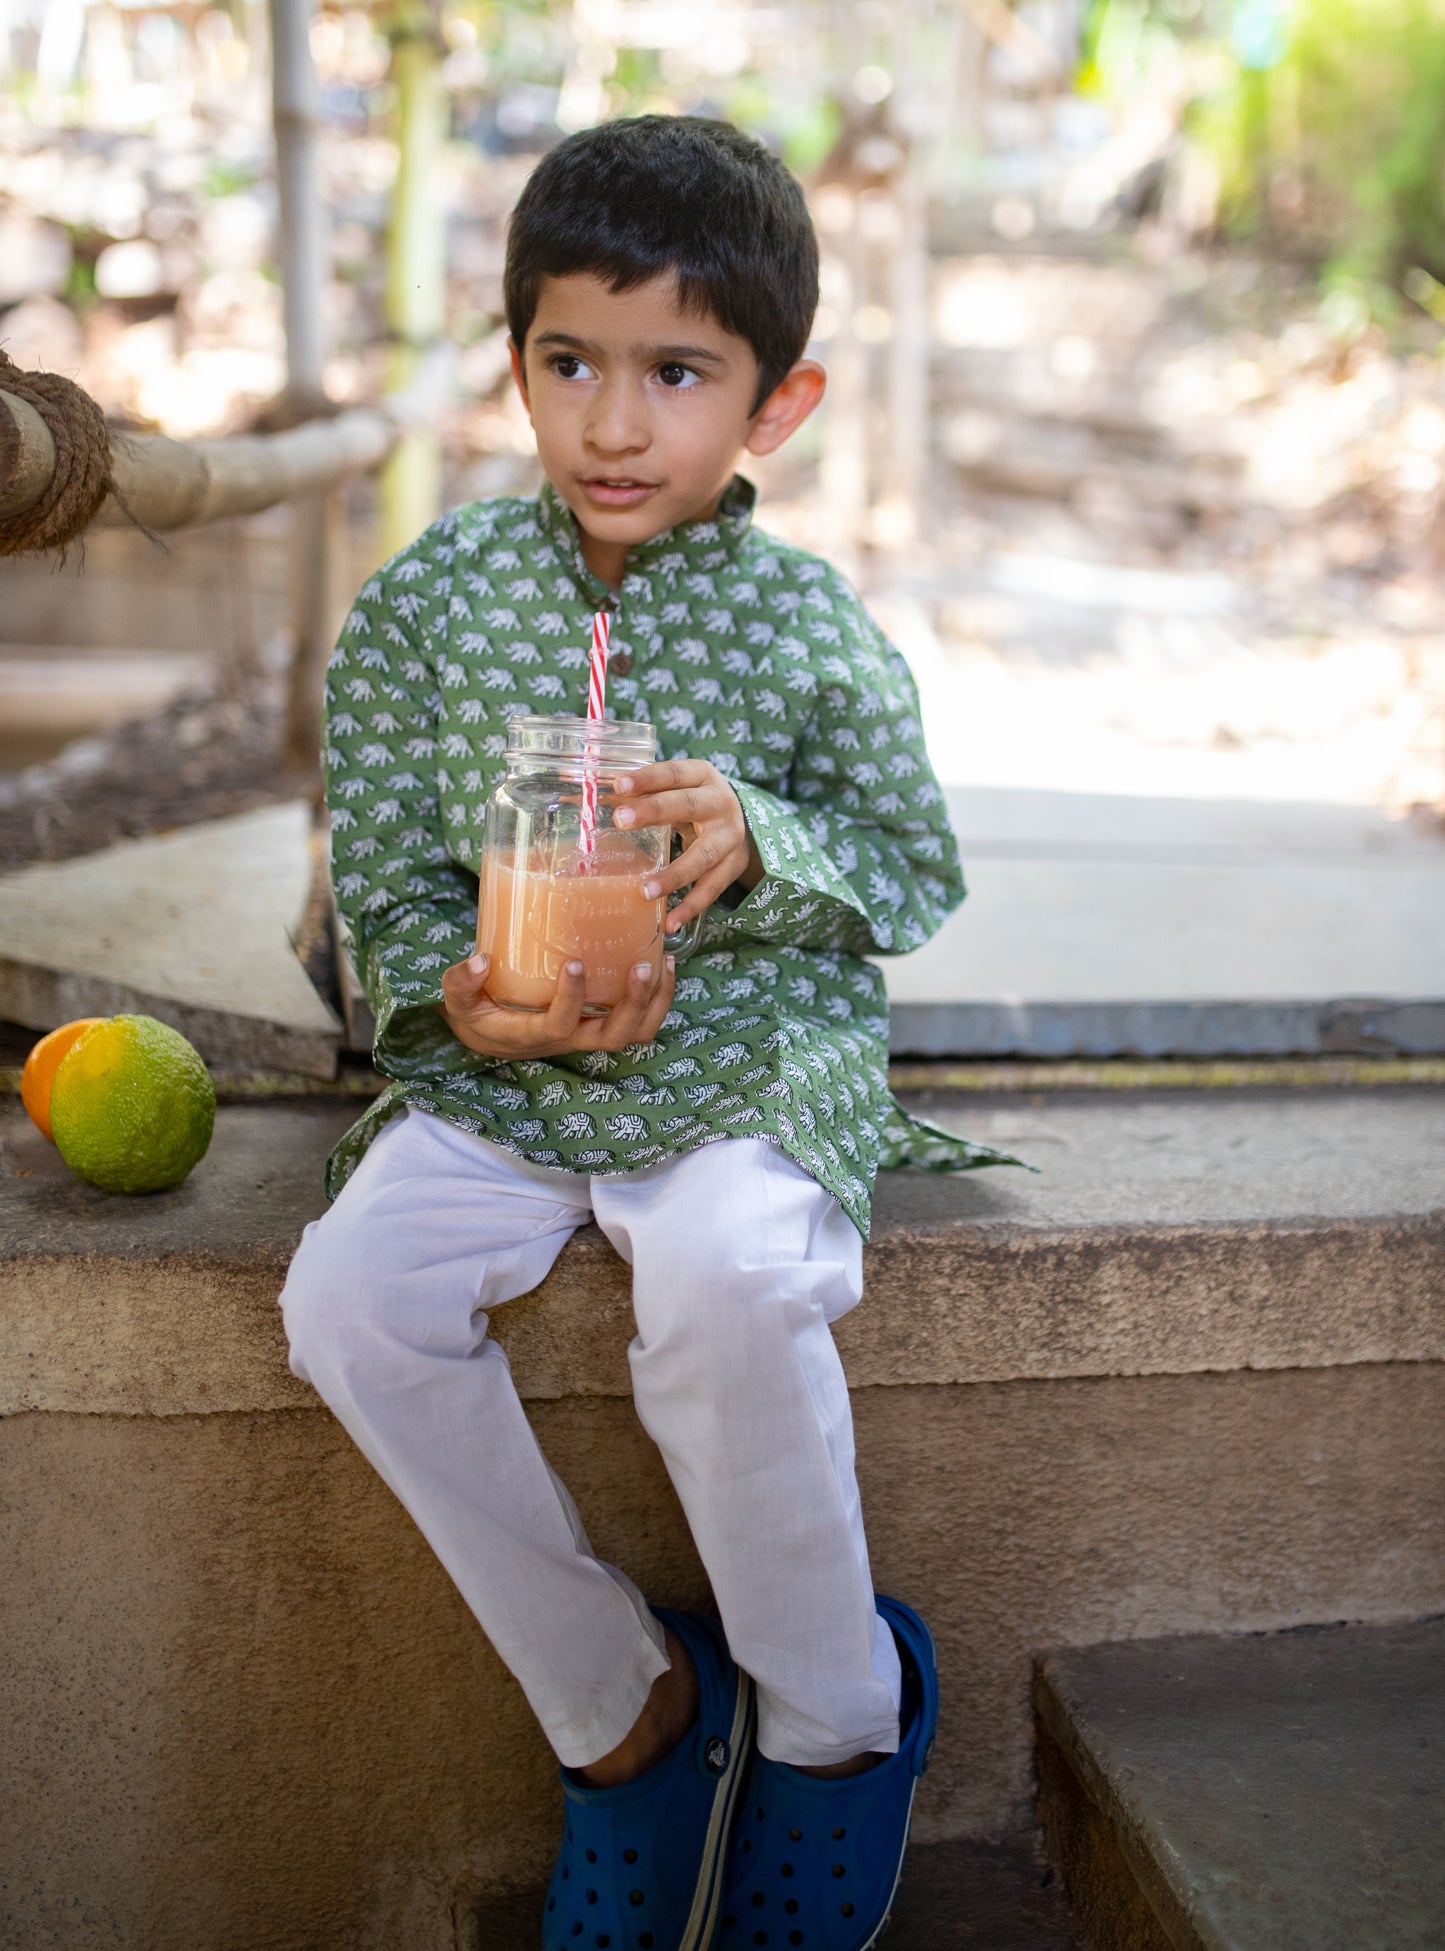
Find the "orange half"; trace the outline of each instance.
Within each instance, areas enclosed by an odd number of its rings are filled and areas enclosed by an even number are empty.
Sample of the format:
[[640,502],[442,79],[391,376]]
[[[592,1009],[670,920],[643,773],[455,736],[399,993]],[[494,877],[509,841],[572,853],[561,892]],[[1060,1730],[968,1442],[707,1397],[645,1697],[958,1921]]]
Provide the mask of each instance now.
[[51,1126],[50,1105],[55,1076],[61,1062],[89,1028],[108,1019],[85,1017],[60,1026],[48,1033],[30,1051],[22,1071],[21,1090],[22,1102],[31,1119],[47,1140],[54,1142]]

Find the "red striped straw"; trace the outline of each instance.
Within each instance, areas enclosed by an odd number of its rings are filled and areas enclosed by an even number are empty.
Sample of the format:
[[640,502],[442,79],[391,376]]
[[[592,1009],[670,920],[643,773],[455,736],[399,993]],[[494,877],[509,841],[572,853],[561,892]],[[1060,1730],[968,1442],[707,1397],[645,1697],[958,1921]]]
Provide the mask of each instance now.
[[[593,617],[589,669],[587,716],[589,722],[600,722],[604,719],[606,675],[611,616],[604,610],[596,613]],[[597,785],[594,753],[584,752],[580,850],[584,862],[590,862],[595,854],[597,813]]]

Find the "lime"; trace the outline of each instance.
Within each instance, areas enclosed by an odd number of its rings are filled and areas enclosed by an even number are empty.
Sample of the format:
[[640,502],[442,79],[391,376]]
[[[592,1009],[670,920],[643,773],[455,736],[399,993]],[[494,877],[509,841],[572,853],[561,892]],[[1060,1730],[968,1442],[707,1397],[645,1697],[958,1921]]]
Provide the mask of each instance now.
[[121,1015],[97,1022],[80,1037],[58,1065],[51,1094],[50,1113],[53,1137],[64,1160],[78,1176],[108,1192],[153,1193],[180,1184],[207,1150],[214,1125],[215,1089],[197,1050],[176,1030],[147,1015]]

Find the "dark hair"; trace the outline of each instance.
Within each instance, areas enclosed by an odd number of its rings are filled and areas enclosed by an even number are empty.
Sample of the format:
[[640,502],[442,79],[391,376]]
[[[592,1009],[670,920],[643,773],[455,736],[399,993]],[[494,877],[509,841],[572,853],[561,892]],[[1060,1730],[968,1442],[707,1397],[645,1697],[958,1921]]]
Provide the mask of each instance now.
[[609,281],[613,292],[626,291],[672,269],[677,275],[681,303],[750,342],[761,368],[757,409],[805,350],[818,300],[818,247],[799,182],[761,143],[723,121],[684,116],[649,115],[600,125],[567,137],[546,154],[532,173],[510,218],[504,284],[508,326],[518,348],[524,348],[544,277],[590,272]]

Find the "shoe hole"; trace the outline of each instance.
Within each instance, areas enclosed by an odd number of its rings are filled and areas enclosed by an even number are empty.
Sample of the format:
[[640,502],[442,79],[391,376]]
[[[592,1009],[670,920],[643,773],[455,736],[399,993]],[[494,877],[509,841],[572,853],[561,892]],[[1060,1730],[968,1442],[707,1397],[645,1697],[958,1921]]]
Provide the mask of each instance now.
[[553,1897],[548,1899],[547,1905],[547,1909],[549,1913],[556,1910],[556,1899]]
[[562,1868],[562,1877],[565,1882],[570,1876],[570,1866],[564,1864]]
[[787,1914],[797,1914],[799,1907],[798,1900],[790,1898],[785,1900],[783,1908]]
[[571,1928],[571,1935],[575,1937],[580,1936],[584,1927],[580,1921],[575,1921]]
[[595,1864],[597,1860],[597,1854],[595,1850],[589,1847],[585,1849],[584,1853],[585,1859],[589,1864]]
[[840,1914],[846,1918],[851,1918],[854,1914],[855,1908],[851,1901],[840,1906]]
[[765,1809],[760,1806],[756,1810],[756,1816],[759,1821],[765,1820]]
[[794,1946],[801,1945],[804,1941],[804,1936],[801,1930],[794,1929],[789,1935],[789,1943]]
[[644,1892],[639,1889],[634,1889],[629,1894],[629,1901],[634,1906],[641,1906],[645,1900]]
[[835,1840],[840,1840],[844,1839],[846,1832],[845,1828],[840,1827],[834,1829],[831,1837]]
[[630,1865],[634,1863],[638,1860],[638,1853],[635,1849],[629,1848],[624,1850],[622,1854],[624,1862]]
[[831,1868],[831,1873],[834,1878],[841,1878],[845,1873],[845,1866],[840,1863],[835,1863]]
[[585,1894],[586,1900],[588,1904],[595,1904],[598,1900],[598,1894],[595,1889],[588,1889]]
[[794,1841],[802,1841],[802,1831],[797,1828],[793,1828],[789,1830],[789,1838]]
[[768,1935],[766,1931],[757,1931],[752,1938],[755,1945],[765,1945],[768,1941]]
[[755,1908],[763,1906],[765,1902],[765,1894],[759,1891],[754,1893],[751,1899],[751,1903]]
[[641,1932],[637,1941],[641,1951],[652,1951],[654,1943],[653,1935],[649,1932]]
[[600,1933],[595,1940],[597,1946],[603,1951],[610,1945],[610,1935],[606,1933]]
[[722,1922],[723,1929],[732,1929],[736,1927],[736,1917],[731,1914],[723,1915]]
[[744,1853],[750,1853],[752,1846],[749,1839],[743,1837],[741,1846]]
[[780,1872],[783,1877],[788,1878],[792,1877],[794,1873],[794,1866],[790,1863],[783,1862],[780,1866]]

